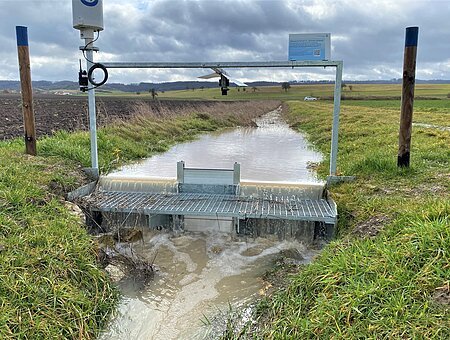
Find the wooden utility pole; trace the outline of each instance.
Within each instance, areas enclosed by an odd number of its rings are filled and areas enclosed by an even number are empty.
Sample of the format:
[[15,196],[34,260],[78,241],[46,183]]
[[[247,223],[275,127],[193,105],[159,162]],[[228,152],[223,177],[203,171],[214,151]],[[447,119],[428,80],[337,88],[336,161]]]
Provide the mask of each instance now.
[[36,155],[36,141],[35,122],[33,108],[32,88],[29,53],[27,27],[22,26],[16,26],[16,31],[18,54],[21,87],[22,99],[22,107],[24,123],[26,153],[32,155]]
[[404,57],[402,93],[401,114],[400,118],[399,141],[397,167],[409,167],[410,163],[410,149],[411,143],[412,121],[414,97],[416,61],[418,36],[419,27],[408,27],[406,30]]

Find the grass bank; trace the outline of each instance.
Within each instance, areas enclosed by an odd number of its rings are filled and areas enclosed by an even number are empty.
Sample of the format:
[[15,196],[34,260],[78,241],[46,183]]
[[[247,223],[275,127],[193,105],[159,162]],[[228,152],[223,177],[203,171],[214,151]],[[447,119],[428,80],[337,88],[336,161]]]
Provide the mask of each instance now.
[[[38,158],[23,155],[24,146],[22,140],[0,141],[0,339],[19,338],[39,339],[60,338],[92,339],[96,337],[116,304],[118,296],[117,291],[103,271],[96,264],[97,249],[78,218],[72,214],[64,199],[64,194],[86,181],[80,168],[90,164],[88,132],[71,133],[60,131],[51,136],[38,141]],[[273,102],[254,103],[234,108],[212,107],[201,112],[192,112],[189,108],[176,114],[165,112],[151,112],[142,107],[140,114],[129,121],[118,121],[100,130],[98,136],[100,168],[103,173],[122,164],[166,150],[173,144],[192,139],[202,133],[228,127],[247,124],[251,118],[278,107],[279,102]]]
[[[356,181],[335,186],[330,189],[339,209],[339,235],[337,240],[328,245],[315,261],[290,277],[287,287],[260,303],[260,337],[305,339],[312,338],[450,338],[450,164],[450,131],[414,126],[412,138],[411,167],[407,169],[396,168],[399,110],[391,101],[379,102],[356,101],[342,106],[339,147],[338,170],[343,175],[357,175]],[[290,111],[287,117],[293,127],[307,133],[311,142],[326,156],[329,152],[332,104],[316,102],[289,102]],[[450,112],[430,104],[417,102],[414,121],[442,126],[448,125]],[[326,176],[328,159],[325,159],[318,171]]]

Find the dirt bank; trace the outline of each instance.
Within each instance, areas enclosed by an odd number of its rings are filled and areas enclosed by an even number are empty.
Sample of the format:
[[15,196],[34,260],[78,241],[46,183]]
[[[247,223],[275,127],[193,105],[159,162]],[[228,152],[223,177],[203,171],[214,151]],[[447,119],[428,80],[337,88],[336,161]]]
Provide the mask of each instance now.
[[[36,129],[38,138],[46,135],[50,135],[59,130],[75,131],[76,130],[87,130],[89,126],[89,121],[87,103],[87,98],[84,96],[36,95],[34,98],[34,106],[36,125]],[[117,119],[127,119],[133,116],[143,105],[148,107],[152,112],[176,112],[181,110],[188,106],[194,111],[203,108],[218,105],[232,106],[237,104],[233,102],[199,101],[155,100],[148,98],[141,99],[121,97],[97,97],[97,121],[99,126],[103,126]],[[17,94],[0,94],[0,116],[3,117],[0,129],[0,140],[15,138],[23,136],[23,121],[21,107],[21,97]]]

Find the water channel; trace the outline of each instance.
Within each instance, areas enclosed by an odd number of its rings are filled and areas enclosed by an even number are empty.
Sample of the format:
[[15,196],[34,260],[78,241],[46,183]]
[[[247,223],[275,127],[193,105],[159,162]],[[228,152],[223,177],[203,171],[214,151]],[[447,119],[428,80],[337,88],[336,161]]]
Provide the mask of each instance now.
[[290,128],[280,117],[279,111],[275,110],[256,120],[257,128],[248,127],[235,129],[225,132],[213,133],[202,136],[196,141],[176,145],[166,152],[152,157],[140,163],[125,167],[109,176],[168,178],[176,178],[176,162],[183,160],[187,167],[212,168],[233,168],[233,164],[237,162],[241,164],[241,177],[243,181],[300,182],[318,182],[315,172],[308,169],[308,164],[321,161],[322,155],[311,149],[304,137]]
[[[101,339],[201,339],[214,337],[209,321],[229,310],[230,306],[234,309],[255,298],[263,287],[262,275],[268,270],[281,251],[295,251],[297,261],[308,263],[318,251],[307,248],[297,241],[280,241],[268,238],[254,239],[238,239],[226,234],[216,233],[185,233],[176,237],[164,232],[146,230],[143,239],[133,245],[134,252],[149,260],[155,259],[156,271],[153,279],[145,285],[131,277],[119,281],[122,298],[117,312],[106,331],[102,334]],[[167,152],[135,165],[125,167],[109,176],[114,177],[131,177],[176,178],[176,161],[184,160],[187,167],[222,168],[232,168],[234,162],[240,162],[242,181],[267,181],[296,183],[317,182],[316,174],[308,168],[308,163],[321,161],[321,155],[311,149],[302,135],[295,132],[281,120],[278,109],[257,120],[258,128],[239,128],[224,132],[202,136],[196,141],[176,145]]]

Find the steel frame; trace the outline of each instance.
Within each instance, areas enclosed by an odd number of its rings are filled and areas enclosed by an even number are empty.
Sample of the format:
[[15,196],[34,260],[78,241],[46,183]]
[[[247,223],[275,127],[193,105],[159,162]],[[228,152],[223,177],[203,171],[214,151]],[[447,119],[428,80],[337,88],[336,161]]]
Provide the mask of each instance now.
[[[263,62],[99,62],[107,68],[167,68],[171,69],[180,68],[209,68],[291,68],[318,67],[336,67],[336,72],[334,95],[334,101],[330,159],[330,176],[335,178],[337,167],[338,138],[341,92],[343,65],[343,61],[267,61]],[[91,139],[95,141],[95,145],[91,145],[91,153],[92,165],[94,172],[98,173],[98,167],[96,137]],[[90,117],[95,117],[95,105],[91,104],[95,102],[95,92],[90,90],[89,97],[90,101],[89,109]],[[96,131],[93,131],[95,124],[91,124],[91,136],[96,135]]]

